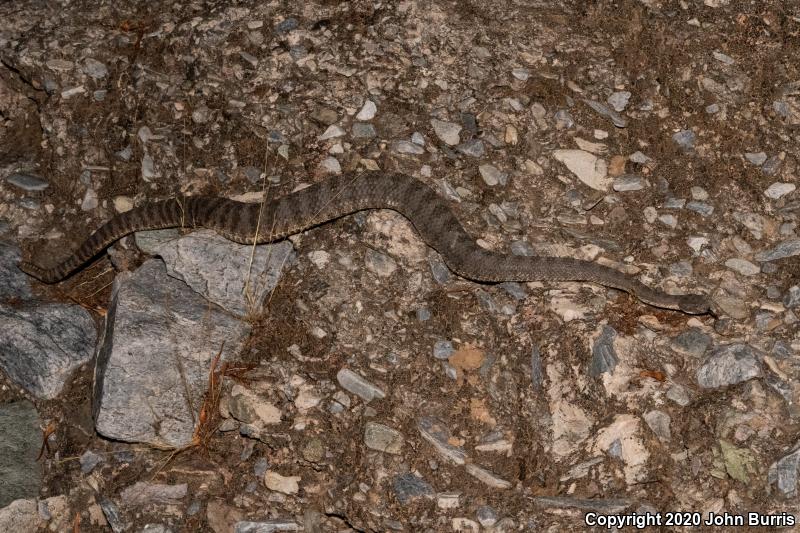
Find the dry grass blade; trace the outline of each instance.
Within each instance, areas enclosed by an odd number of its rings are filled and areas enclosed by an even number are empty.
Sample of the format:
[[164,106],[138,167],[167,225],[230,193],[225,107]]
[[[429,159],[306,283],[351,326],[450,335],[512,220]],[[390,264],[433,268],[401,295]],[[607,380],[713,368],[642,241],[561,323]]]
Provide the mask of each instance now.
[[191,440],[188,444],[171,450],[160,466],[154,472],[152,478],[156,477],[175,457],[187,450],[198,447],[205,447],[211,435],[216,431],[217,427],[211,423],[218,410],[222,387],[222,377],[227,373],[227,363],[220,364],[221,357],[224,349],[224,340],[218,352],[212,360],[209,368],[207,389],[200,407]]

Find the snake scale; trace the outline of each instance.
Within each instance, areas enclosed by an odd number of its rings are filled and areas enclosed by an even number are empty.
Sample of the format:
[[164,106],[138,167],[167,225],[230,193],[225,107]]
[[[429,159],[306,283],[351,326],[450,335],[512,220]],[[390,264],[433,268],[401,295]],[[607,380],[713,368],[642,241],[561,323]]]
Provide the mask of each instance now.
[[595,263],[571,258],[517,256],[498,253],[481,248],[462,226],[446,201],[427,185],[409,176],[396,173],[367,172],[356,175],[339,175],[285,196],[260,203],[249,204],[218,197],[183,196],[145,204],[117,215],[98,229],[67,259],[49,269],[29,262],[19,263],[23,271],[45,283],[55,283],[69,276],[119,238],[137,231],[174,227],[208,227],[233,242],[247,244],[272,242],[304,230],[361,210],[387,208],[398,212],[409,219],[426,243],[440,253],[449,268],[463,277],[480,282],[525,281],[586,281],[626,291],[648,305],[695,314],[710,313],[710,301],[701,294],[671,295],[648,287],[629,275]]

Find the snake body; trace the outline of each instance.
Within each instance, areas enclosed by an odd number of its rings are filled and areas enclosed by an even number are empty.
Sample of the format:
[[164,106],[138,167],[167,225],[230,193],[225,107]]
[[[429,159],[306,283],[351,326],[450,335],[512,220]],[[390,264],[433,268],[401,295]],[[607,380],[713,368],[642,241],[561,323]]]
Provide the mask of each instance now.
[[99,228],[67,259],[49,269],[29,262],[19,263],[23,271],[46,283],[55,283],[69,276],[119,238],[137,231],[174,227],[208,227],[231,241],[247,244],[272,242],[340,217],[362,210],[384,208],[394,210],[409,219],[424,241],[439,253],[449,268],[463,277],[480,282],[527,281],[586,281],[626,291],[648,305],[677,310],[691,314],[710,313],[710,303],[703,294],[672,295],[650,288],[629,275],[595,263],[571,258],[517,256],[498,253],[481,248],[462,226],[446,201],[427,185],[407,175],[394,173],[367,172],[356,175],[339,175],[271,201],[250,204],[217,197],[183,196],[145,204],[116,216]]

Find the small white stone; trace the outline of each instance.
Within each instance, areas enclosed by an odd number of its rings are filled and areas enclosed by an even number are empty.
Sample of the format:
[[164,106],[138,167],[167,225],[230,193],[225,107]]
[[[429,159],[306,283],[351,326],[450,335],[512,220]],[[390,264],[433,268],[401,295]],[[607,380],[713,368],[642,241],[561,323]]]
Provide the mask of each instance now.
[[629,91],[619,91],[613,93],[606,101],[613,107],[615,111],[620,112],[624,111],[628,104],[631,94]]
[[323,134],[318,137],[319,140],[326,140],[343,136],[345,132],[342,128],[337,125],[332,125],[327,128]]
[[68,99],[74,96],[85,93],[85,88],[82,86],[78,86],[62,91],[61,96],[64,99]]
[[677,227],[678,223],[677,217],[671,214],[665,214],[658,217],[658,220],[664,224],[670,227],[675,228]]
[[687,238],[687,244],[694,252],[699,253],[704,247],[708,245],[709,239],[705,237],[695,236]]
[[530,73],[529,69],[525,68],[516,68],[512,70],[512,76],[517,79],[521,81],[526,81],[530,78]]
[[280,492],[286,494],[296,494],[299,490],[299,483],[301,480],[301,476],[284,476],[272,471],[267,471],[264,480],[267,488],[273,491]]
[[701,187],[697,186],[693,186],[691,189],[691,194],[693,199],[699,201],[704,201],[708,199],[709,195],[707,191]]
[[796,190],[796,185],[792,183],[786,183],[776,182],[771,185],[765,190],[764,195],[772,199],[777,199],[790,193]]
[[119,213],[130,211],[134,207],[133,201],[130,197],[126,196],[118,196],[113,198],[113,203],[115,210]]
[[585,184],[596,190],[607,191],[611,182],[607,175],[607,165],[605,161],[590,153],[582,150],[570,149],[560,149],[553,152],[554,158],[562,163]]
[[758,274],[760,271],[760,267],[744,259],[738,258],[731,258],[724,263],[729,268],[745,276],[752,276]]
[[360,121],[368,121],[374,118],[376,114],[377,108],[375,103],[370,100],[367,100],[362,107],[358,114],[356,115],[356,119]]
[[340,164],[336,158],[332,157],[328,157],[322,161],[320,165],[322,169],[328,173],[337,174],[341,172],[341,168]]
[[648,205],[643,211],[645,219],[648,223],[654,223],[658,216],[657,211],[654,207]]
[[317,250],[308,253],[309,260],[314,264],[317,268],[322,269],[329,263],[330,259],[330,254],[323,250]]
[[485,183],[490,186],[495,186],[506,181],[508,175],[502,172],[492,165],[488,164],[479,165],[479,171]]
[[149,181],[156,176],[154,165],[154,161],[152,157],[148,154],[144,154],[141,164],[141,169],[142,177],[145,181]]
[[97,194],[95,190],[91,188],[88,188],[85,194],[81,204],[81,209],[84,211],[90,211],[97,208],[99,204]]
[[446,144],[453,146],[459,144],[460,140],[459,134],[462,128],[460,125],[450,122],[441,121],[437,119],[431,119],[431,124],[437,137]]

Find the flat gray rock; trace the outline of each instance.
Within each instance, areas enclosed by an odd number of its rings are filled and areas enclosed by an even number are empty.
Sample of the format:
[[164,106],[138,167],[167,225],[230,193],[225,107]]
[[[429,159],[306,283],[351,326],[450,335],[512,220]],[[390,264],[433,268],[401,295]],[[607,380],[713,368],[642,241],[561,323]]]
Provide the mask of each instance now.
[[58,395],[66,381],[74,370],[91,359],[94,353],[97,335],[94,322],[88,312],[78,305],[54,303],[42,304],[28,302],[18,306],[0,305],[0,329],[3,333],[3,340],[0,344],[0,368],[16,383],[35,396],[44,399],[52,399]]
[[0,509],[0,531],[20,533],[35,533],[39,531],[40,521],[38,512],[37,503],[34,499],[19,499]]
[[28,277],[20,270],[17,266],[21,258],[21,253],[18,247],[0,241],[0,301],[13,298],[26,299],[32,298],[32,294]]
[[756,356],[756,350],[746,344],[730,344],[716,347],[702,366],[697,370],[696,377],[698,384],[704,388],[717,388],[736,384],[762,375],[760,364]]
[[240,351],[251,328],[208,302],[182,282],[167,275],[164,265],[160,260],[149,260],[133,273],[122,273],[116,278],[106,321],[106,327],[95,374],[95,415],[97,431],[106,437],[129,442],[143,442],[159,446],[178,447],[190,442],[213,359],[224,345],[221,360],[229,359]]
[[39,496],[41,480],[41,469],[37,459],[38,451],[41,445],[42,438],[39,415],[33,404],[26,400],[0,405],[0,475],[0,507],[5,507],[14,500],[32,498]]
[[[231,312],[242,316],[260,310],[266,298],[278,283],[284,266],[293,262],[293,248],[291,243],[285,240],[273,244],[257,245],[254,253],[252,246],[235,243],[210,230],[201,229],[182,236],[169,238],[177,232],[141,232],[137,236],[137,243],[144,251],[158,255],[163,258],[169,275],[182,281],[210,301]],[[154,237],[146,234],[155,233]]]
[[10,175],[6,178],[8,182],[26,191],[41,191],[45,189],[49,186],[48,182],[40,177],[32,174],[18,172]]
[[762,262],[772,261],[798,255],[800,255],[800,237],[783,241],[774,247],[770,249],[757,254],[756,253],[755,260]]

